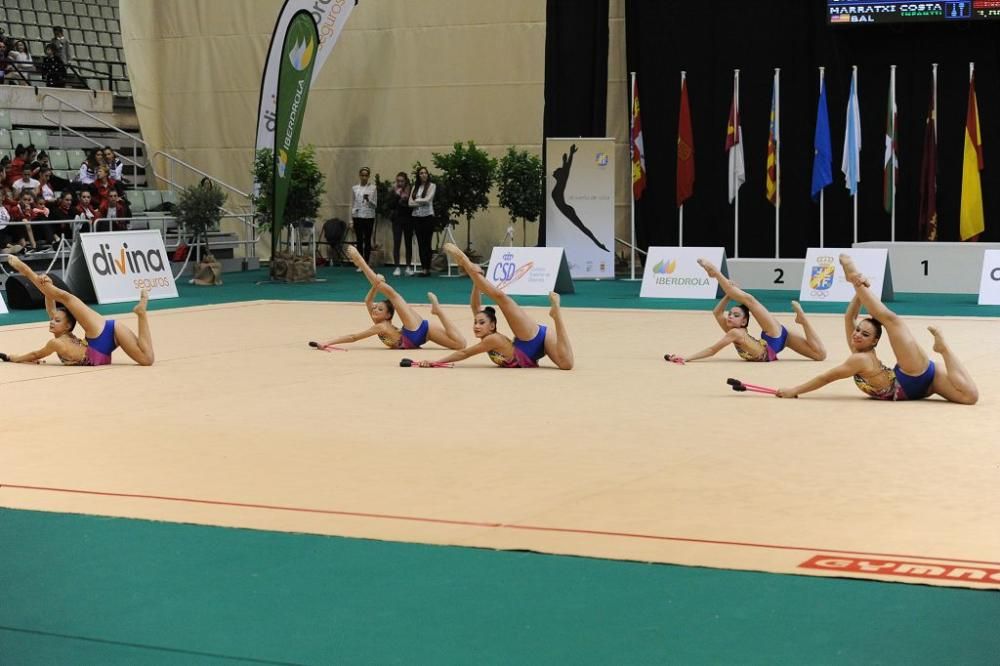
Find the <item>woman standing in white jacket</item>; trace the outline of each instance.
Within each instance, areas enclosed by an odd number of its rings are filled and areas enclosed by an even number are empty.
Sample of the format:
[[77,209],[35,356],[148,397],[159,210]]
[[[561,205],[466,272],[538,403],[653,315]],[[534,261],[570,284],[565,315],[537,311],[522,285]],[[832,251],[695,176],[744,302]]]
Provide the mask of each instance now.
[[375,185],[369,182],[370,178],[370,171],[368,167],[362,167],[359,171],[359,183],[352,186],[352,201],[351,216],[357,242],[357,249],[365,261],[369,263],[372,247],[372,239],[375,221],[377,200],[377,193]]

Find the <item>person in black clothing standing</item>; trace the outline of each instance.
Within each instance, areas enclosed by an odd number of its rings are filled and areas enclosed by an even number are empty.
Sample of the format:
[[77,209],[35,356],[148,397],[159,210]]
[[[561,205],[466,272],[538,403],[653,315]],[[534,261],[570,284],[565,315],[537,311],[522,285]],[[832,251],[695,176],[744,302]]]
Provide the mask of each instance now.
[[409,205],[412,209],[413,224],[416,232],[422,270],[421,277],[430,277],[432,251],[431,246],[434,229],[434,212],[433,203],[436,192],[436,185],[431,181],[428,170],[424,167],[419,167],[417,174],[416,181],[411,191]]
[[412,262],[412,244],[414,227],[409,204],[410,192],[410,182],[406,172],[398,172],[392,192],[393,198],[391,212],[393,239],[393,253],[395,268],[393,275],[400,276],[402,271],[400,266],[401,250],[400,252],[401,241],[405,238],[406,275],[413,275]]

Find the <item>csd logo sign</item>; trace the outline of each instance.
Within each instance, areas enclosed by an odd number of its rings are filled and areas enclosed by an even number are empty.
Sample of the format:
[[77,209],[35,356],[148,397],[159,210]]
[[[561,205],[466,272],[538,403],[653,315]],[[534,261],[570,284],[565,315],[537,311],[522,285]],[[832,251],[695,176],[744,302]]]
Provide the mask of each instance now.
[[514,261],[514,254],[508,253],[503,256],[503,260],[495,264],[492,275],[493,282],[508,282],[512,280],[517,271],[517,266]]

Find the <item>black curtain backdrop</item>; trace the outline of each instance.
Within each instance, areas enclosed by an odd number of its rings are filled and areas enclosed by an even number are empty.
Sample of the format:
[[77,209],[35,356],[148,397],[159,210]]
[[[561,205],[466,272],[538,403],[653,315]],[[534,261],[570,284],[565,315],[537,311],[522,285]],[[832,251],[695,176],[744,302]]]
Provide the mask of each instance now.
[[[609,0],[547,0],[543,137],[606,137],[609,30]],[[539,245],[544,247],[546,223],[544,206],[539,225]],[[545,162],[545,152],[543,147],[543,164],[547,174],[549,166]]]
[[695,195],[685,204],[684,245],[725,246],[730,257],[733,251],[733,211],[727,196],[728,161],[724,148],[734,69],[741,69],[741,111],[747,179],[740,191],[740,256],[772,257],[774,253],[774,210],[765,197],[766,156],[773,68],[781,66],[781,257],[803,257],[806,247],[819,245],[819,207],[810,197],[819,66],[825,66],[833,155],[834,183],[826,188],[826,246],[847,247],[852,241],[852,203],[840,169],[851,66],[858,65],[862,132],[861,175],[859,198],[859,241],[890,240],[890,218],[882,207],[882,172],[890,64],[897,65],[899,183],[897,191],[897,241],[917,240],[918,192],[925,120],[931,89],[931,63],[938,62],[938,197],[939,241],[958,241],[960,194],[968,88],[968,62],[974,60],[986,169],[981,173],[987,229],[981,240],[1000,240],[1000,25],[932,23],[885,26],[860,25],[830,26],[826,24],[826,3],[815,0],[718,0],[712,4],[655,0],[626,0],[627,68],[638,73],[648,184],[637,210],[639,245],[677,245],[678,229],[675,195],[677,127],[681,70],[687,70],[696,160]]

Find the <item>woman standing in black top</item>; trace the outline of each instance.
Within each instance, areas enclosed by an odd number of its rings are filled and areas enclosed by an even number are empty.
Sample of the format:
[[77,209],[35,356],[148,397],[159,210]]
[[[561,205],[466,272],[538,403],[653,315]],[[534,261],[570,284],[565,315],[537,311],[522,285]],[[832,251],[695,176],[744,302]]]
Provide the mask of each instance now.
[[397,174],[392,192],[393,197],[391,214],[393,237],[393,252],[395,268],[393,276],[401,276],[400,260],[401,254],[400,249],[401,241],[405,237],[406,276],[413,275],[412,262],[412,244],[414,228],[409,204],[410,192],[410,184],[407,173],[402,171]]

